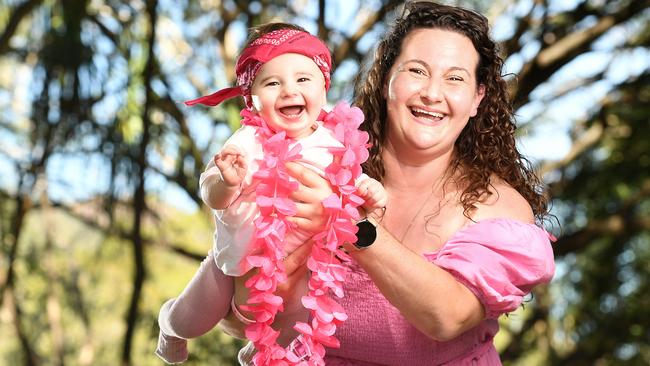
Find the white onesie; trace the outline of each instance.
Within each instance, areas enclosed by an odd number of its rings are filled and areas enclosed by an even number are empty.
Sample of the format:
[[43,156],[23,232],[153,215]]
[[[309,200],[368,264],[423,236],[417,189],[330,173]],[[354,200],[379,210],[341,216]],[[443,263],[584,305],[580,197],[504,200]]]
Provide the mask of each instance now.
[[[263,152],[262,145],[255,135],[257,128],[245,125],[238,129],[223,145],[233,145],[244,154],[248,168],[244,179],[232,203],[224,210],[213,210],[216,220],[216,229],[214,233],[214,243],[213,252],[217,266],[228,276],[239,276],[251,269],[242,261],[249,253],[249,244],[255,230],[254,221],[260,213],[256,203],[256,196],[255,187],[252,183],[254,174],[259,168],[257,161],[263,159]],[[326,167],[332,163],[333,157],[329,151],[329,147],[342,147],[341,143],[336,139],[331,131],[319,122],[315,131],[308,136],[297,141],[302,147],[300,153],[303,157],[296,161],[323,175]],[[206,203],[210,187],[224,179],[212,159],[200,177],[200,191],[202,199]],[[296,229],[287,232],[284,245],[285,254],[291,252],[310,237],[310,233]],[[369,178],[364,173],[357,181]]]

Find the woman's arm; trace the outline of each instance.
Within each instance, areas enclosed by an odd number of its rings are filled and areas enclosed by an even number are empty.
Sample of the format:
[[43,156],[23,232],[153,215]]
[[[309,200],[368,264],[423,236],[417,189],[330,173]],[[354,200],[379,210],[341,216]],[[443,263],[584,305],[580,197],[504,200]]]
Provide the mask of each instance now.
[[474,294],[466,287],[457,281],[450,273],[426,260],[423,256],[415,253],[401,244],[384,228],[384,227],[378,225],[376,241],[366,250],[360,251],[350,244],[344,246],[358,264],[362,266],[378,288],[390,303],[397,308],[412,325],[425,334],[438,341],[448,341],[477,325],[484,319],[483,307]]
[[[349,244],[347,248],[353,257],[366,271],[388,301],[398,309],[408,321],[425,334],[438,341],[448,341],[479,324],[485,317],[486,310],[475,294],[448,271],[426,260],[423,256],[412,251],[401,244],[383,227],[379,225],[375,242],[367,250],[359,251]],[[494,193],[488,201],[478,205],[473,217],[476,221],[489,218],[509,218],[524,222],[531,222],[532,212],[527,202],[512,188],[504,184],[493,184]],[[479,263],[468,263],[467,265],[482,265]]]
[[[424,333],[437,340],[446,340],[451,339],[479,323],[484,317],[483,307],[473,293],[457,281],[449,273],[427,261],[423,256],[415,253],[401,244],[383,227],[379,225],[375,242],[367,250],[357,251],[353,245],[346,245],[346,249],[366,271],[382,293],[392,305],[399,309],[408,321]],[[291,167],[291,173],[301,184],[294,199],[303,201],[298,207],[295,223],[300,227],[312,230],[323,223],[318,221],[322,211],[320,201],[309,198],[322,193],[323,186],[329,186],[326,180],[307,168],[296,165]]]
[[[346,249],[368,274],[387,300],[401,312],[409,322],[425,334],[438,341],[445,341],[453,339],[469,329],[479,324],[485,317],[485,309],[475,294],[446,270],[430,262],[423,257],[404,246],[380,225],[377,229],[377,239],[367,250],[358,251],[351,245],[346,245]],[[525,213],[531,210],[524,200],[517,200],[510,197],[511,191],[498,192],[494,196],[508,199],[496,199],[488,204],[484,216],[497,217],[508,217],[520,220],[527,220]],[[314,223],[310,216],[318,213],[319,207],[305,203],[297,208],[302,219],[295,222],[300,226],[304,223]],[[325,180],[307,169],[297,169],[299,174],[293,175],[300,181],[308,180],[312,187],[319,180]],[[513,203],[519,207],[510,207]],[[478,207],[481,214],[484,209]]]

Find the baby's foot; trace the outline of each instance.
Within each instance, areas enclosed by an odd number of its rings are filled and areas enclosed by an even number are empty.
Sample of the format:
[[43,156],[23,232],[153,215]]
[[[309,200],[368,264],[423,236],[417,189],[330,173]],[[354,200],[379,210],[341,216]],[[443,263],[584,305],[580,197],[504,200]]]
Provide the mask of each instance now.
[[188,356],[187,344],[187,340],[173,336],[167,335],[160,331],[159,333],[158,344],[155,353],[164,361],[168,364],[175,364],[182,363],[187,360]]

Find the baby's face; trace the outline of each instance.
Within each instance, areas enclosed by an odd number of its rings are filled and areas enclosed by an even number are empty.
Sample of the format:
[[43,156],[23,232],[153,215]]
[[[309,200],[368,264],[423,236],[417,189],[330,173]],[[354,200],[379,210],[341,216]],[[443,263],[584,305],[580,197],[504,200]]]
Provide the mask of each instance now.
[[270,127],[277,131],[285,130],[288,136],[295,139],[299,139],[308,136],[314,131],[317,118],[326,102],[326,93],[324,76],[313,60],[303,55],[292,53],[287,53],[276,57],[262,65],[253,83],[251,92],[254,108]]

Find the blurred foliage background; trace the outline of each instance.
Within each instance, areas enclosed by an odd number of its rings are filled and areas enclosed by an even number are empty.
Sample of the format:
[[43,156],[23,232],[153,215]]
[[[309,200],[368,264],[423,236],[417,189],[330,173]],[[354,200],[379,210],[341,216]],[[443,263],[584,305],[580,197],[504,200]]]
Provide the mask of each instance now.
[[[153,353],[157,335],[156,314],[164,299],[178,295],[211,245],[212,219],[197,195],[198,177],[204,165],[238,124],[239,101],[232,101],[217,109],[186,108],[181,101],[233,84],[233,65],[248,27],[272,20],[294,21],[328,41],[337,67],[329,100],[351,99],[352,81],[383,30],[402,10],[402,1],[312,0],[277,1],[189,0],[1,0],[0,9],[0,269],[0,365],[161,365]],[[549,184],[558,223],[548,226],[558,238],[554,247],[559,270],[550,286],[539,287],[524,307],[502,319],[503,329],[495,341],[506,365],[650,365],[650,175],[650,38],[648,0],[525,0],[469,1],[452,2],[487,14],[502,49],[521,133],[521,144]],[[216,330],[190,344],[190,365],[231,365],[240,343]]]

